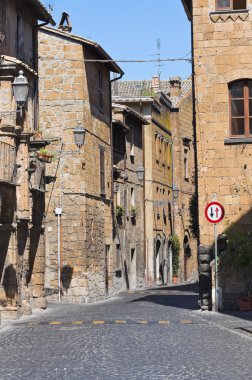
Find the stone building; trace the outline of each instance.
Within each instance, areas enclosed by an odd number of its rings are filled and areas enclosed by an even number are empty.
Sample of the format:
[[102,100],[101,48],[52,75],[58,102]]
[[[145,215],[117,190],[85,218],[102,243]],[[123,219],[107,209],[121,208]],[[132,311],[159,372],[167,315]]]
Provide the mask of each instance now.
[[[214,235],[213,226],[205,219],[204,210],[209,201],[217,200],[225,207],[225,220],[218,224],[218,233],[227,233],[232,236],[238,232],[246,233],[251,232],[251,199],[252,183],[251,170],[252,138],[251,119],[252,75],[251,46],[252,26],[252,0],[183,0],[184,7],[192,26],[192,33],[195,92],[195,130],[197,138],[198,190],[200,242],[204,252],[209,253],[214,241]],[[241,267],[239,273],[226,266],[220,274],[219,306],[226,308],[235,307],[235,301],[243,292],[246,286],[245,277]],[[201,303],[202,307],[210,307],[210,300],[202,298]],[[223,302],[221,306],[221,290]]]
[[197,233],[193,224],[194,212],[192,207],[195,197],[195,176],[194,141],[192,123],[192,97],[191,78],[182,82],[181,77],[174,77],[169,79],[169,95],[172,102],[171,116],[171,120],[173,139],[173,150],[174,183],[178,189],[178,195],[174,202],[174,218],[176,225],[174,225],[174,232],[179,238],[181,250],[180,255],[180,277],[184,282],[189,281],[196,280],[198,276],[197,247]]
[[[113,187],[111,145],[112,122],[111,101],[111,85],[110,72],[123,75],[122,70],[114,63],[101,63],[96,60],[111,60],[109,56],[97,43],[70,33],[69,18],[65,15],[68,26],[60,24],[59,29],[42,28],[39,33],[40,109],[40,130],[50,143],[49,149],[54,155],[54,161],[49,165],[48,173],[54,181],[48,188],[46,203],[46,271],[45,284],[47,295],[54,299],[58,297],[65,301],[90,302],[106,297],[108,292],[108,277],[112,276],[111,267],[113,247],[112,222]],[[85,129],[85,144],[78,150],[74,142],[74,134],[76,134],[76,125],[81,130]]]
[[[38,20],[48,23],[54,23],[51,16],[39,1],[29,1],[1,0],[0,5],[0,117],[0,300],[1,314],[3,318],[13,318],[24,313],[29,313],[33,307],[45,307],[44,290],[44,269],[45,265],[43,225],[44,195],[43,176],[44,166],[36,159],[35,147],[32,138],[37,127],[37,83],[38,79],[37,70],[37,40]],[[43,146],[44,142],[40,142],[37,146]]]
[[114,250],[114,283],[109,286],[110,289],[118,290],[133,289],[139,288],[145,286],[145,265],[146,265],[144,237],[144,197],[143,182],[139,176],[143,171],[143,165],[144,161],[143,152],[143,126],[148,124],[147,120],[142,116],[128,107],[121,105],[113,104],[113,154],[114,192],[114,222],[113,226]]
[[[175,260],[172,253],[172,241],[175,235],[180,239],[180,246],[179,269],[178,273],[180,280],[195,278],[196,264],[194,244],[190,245],[191,236],[189,232],[188,217],[188,198],[185,202],[185,193],[187,198],[193,194],[193,181],[188,192],[180,192],[180,197],[175,203],[174,191],[176,182],[179,186],[184,186],[179,177],[180,173],[179,166],[175,166],[175,158],[177,154],[176,163],[180,166],[180,156],[180,137],[173,132],[184,134],[185,144],[189,145],[192,138],[190,111],[190,100],[186,101],[186,97],[190,91],[190,81],[182,81],[176,91],[175,84],[170,98],[171,83],[167,81],[160,81],[158,77],[153,77],[151,81],[120,81],[113,84],[113,100],[118,103],[127,105],[145,117],[151,125],[144,125],[144,168],[145,172],[144,181],[145,205],[145,240],[146,262],[146,280],[149,285],[156,283],[160,284],[171,282],[175,270],[174,266]],[[182,255],[183,244],[191,249],[188,267]],[[192,145],[187,164],[192,167],[186,175],[191,176],[195,165],[191,159]],[[179,107],[183,108],[184,115],[179,118]],[[176,102],[177,106],[173,107],[172,101]],[[186,276],[184,276],[184,268],[186,268]],[[182,105],[178,106],[180,100]],[[189,150],[188,145],[185,149]],[[181,210],[181,216],[178,211]]]

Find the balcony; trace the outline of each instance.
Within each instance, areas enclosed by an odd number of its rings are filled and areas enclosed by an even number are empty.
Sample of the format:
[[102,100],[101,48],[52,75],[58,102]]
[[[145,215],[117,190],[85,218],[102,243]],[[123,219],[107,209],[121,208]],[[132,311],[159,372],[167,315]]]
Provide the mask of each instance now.
[[0,141],[0,183],[2,183],[15,184],[16,170],[16,148],[13,146],[7,143]]

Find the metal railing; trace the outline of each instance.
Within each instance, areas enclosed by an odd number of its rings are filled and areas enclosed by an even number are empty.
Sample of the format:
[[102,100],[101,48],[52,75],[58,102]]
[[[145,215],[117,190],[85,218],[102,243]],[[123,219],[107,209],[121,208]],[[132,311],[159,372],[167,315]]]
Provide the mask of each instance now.
[[0,182],[4,182],[13,184],[15,183],[16,169],[16,148],[13,146],[7,143],[0,141]]

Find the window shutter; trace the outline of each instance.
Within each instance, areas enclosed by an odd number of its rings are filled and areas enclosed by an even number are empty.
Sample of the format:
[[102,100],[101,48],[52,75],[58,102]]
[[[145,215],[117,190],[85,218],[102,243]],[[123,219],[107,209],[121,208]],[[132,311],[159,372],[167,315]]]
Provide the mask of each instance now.
[[106,191],[105,190],[105,147],[100,145],[99,147],[100,151],[100,193],[103,195],[105,195]]

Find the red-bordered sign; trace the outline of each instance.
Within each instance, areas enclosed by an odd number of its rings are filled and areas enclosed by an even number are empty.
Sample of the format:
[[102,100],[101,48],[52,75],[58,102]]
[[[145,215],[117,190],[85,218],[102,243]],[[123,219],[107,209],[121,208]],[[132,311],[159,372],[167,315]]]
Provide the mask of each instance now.
[[205,209],[205,216],[208,221],[215,224],[219,222],[224,218],[225,212],[224,207],[218,202],[212,202],[208,204]]

